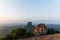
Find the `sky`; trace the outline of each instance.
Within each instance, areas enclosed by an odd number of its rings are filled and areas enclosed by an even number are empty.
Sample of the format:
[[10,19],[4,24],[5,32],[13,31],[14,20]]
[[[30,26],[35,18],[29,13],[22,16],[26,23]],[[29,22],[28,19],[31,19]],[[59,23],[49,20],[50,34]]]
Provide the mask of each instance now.
[[40,22],[53,23],[60,23],[60,0],[0,0],[0,24],[11,23],[11,22],[15,23],[22,22],[20,23],[24,22],[22,23],[29,21],[35,21],[39,22],[40,20]]

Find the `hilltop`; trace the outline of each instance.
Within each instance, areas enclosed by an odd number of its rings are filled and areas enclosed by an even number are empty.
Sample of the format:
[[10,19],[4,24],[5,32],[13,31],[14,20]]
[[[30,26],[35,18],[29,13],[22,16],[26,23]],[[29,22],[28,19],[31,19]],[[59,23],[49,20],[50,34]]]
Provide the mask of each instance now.
[[27,38],[21,39],[16,39],[19,40],[60,40],[60,34],[53,34],[49,35],[39,36]]

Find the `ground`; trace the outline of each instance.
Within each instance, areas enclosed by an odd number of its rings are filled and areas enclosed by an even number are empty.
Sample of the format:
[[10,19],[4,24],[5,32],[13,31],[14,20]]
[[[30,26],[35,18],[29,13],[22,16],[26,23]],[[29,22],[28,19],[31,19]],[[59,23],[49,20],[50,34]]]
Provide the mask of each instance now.
[[16,39],[19,40],[60,40],[60,34],[51,34],[53,35],[49,35],[39,36],[28,38],[24,39],[26,38],[22,39]]

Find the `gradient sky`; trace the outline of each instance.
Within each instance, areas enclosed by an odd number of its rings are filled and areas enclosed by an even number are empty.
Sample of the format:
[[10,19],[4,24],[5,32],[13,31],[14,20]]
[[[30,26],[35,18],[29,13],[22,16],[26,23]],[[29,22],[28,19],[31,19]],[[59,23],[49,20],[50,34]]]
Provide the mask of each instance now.
[[26,22],[27,20],[30,21],[34,20],[32,21],[36,20],[39,21],[37,20],[42,20],[46,22],[47,21],[51,21],[49,22],[55,21],[53,22],[58,21],[57,23],[60,22],[60,0],[0,0],[0,23],[14,22],[20,22],[22,19],[24,23],[24,19]]

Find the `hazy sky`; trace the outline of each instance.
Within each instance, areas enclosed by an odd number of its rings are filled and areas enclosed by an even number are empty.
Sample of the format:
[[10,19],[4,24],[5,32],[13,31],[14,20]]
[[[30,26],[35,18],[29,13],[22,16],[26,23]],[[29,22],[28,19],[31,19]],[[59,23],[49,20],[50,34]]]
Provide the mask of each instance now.
[[24,21],[25,19],[25,21],[30,20],[28,21],[34,20],[38,20],[49,21],[47,20],[54,21],[59,21],[60,19],[60,0],[0,0],[0,23],[13,22],[17,22],[18,20],[18,22],[22,20]]

